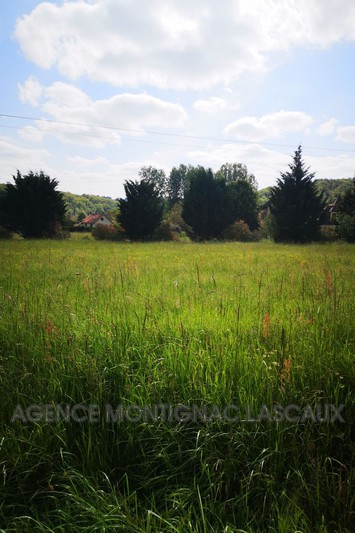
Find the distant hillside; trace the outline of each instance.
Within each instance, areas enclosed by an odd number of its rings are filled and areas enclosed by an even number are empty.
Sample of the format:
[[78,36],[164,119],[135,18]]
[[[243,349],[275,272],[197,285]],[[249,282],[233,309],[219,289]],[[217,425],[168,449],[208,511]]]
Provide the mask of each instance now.
[[[67,214],[71,217],[76,217],[81,214],[87,215],[89,214],[104,213],[117,208],[117,201],[109,197],[86,194],[79,195],[68,192],[63,192],[68,208]],[[0,183],[0,193],[5,189],[6,183]]]
[[261,206],[263,205],[269,200],[271,192],[272,187],[268,187],[258,190],[258,202],[259,206]]
[[117,208],[117,201],[109,197],[105,197],[101,196],[85,194],[81,195],[74,194],[67,192],[63,192],[68,208],[68,213],[69,217],[76,217],[80,215],[85,215],[99,213],[106,213],[106,212]]
[[320,192],[322,192],[326,198],[327,203],[331,203],[335,201],[338,196],[342,197],[347,191],[351,189],[352,185],[352,179],[351,178],[347,179],[316,179],[315,182],[316,186]]
[[[346,179],[317,179],[314,181],[318,191],[323,193],[326,199],[327,203],[331,203],[335,201],[338,196],[342,197],[350,188],[351,190],[352,178]],[[266,187],[258,191],[258,202],[260,206],[266,203],[270,197],[272,187]]]

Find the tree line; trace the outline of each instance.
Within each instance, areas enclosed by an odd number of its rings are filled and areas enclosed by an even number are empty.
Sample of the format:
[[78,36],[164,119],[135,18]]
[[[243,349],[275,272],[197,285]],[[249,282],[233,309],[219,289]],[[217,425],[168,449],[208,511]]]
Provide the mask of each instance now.
[[[226,163],[216,172],[202,166],[182,165],[173,168],[168,177],[163,170],[152,167],[142,167],[137,180],[127,180],[124,184],[125,197],[117,200],[116,224],[126,238],[133,240],[150,240],[157,237],[164,219],[177,231],[185,230],[193,240],[230,239],[242,229],[252,235],[259,230],[260,222],[258,215],[258,194],[255,176],[242,163]],[[317,186],[313,174],[305,164],[302,157],[302,148],[298,147],[286,172],[282,172],[275,186],[270,188],[266,204],[268,233],[277,242],[292,242],[301,243],[319,240],[327,201]],[[42,172],[23,175],[19,171],[13,178],[14,183],[7,183],[0,191],[0,224],[5,232],[16,232],[27,238],[53,237],[59,235],[65,225],[65,215],[67,207],[64,194],[57,190],[58,182]],[[336,219],[339,236],[353,242],[355,231],[355,177],[351,187],[344,196]]]

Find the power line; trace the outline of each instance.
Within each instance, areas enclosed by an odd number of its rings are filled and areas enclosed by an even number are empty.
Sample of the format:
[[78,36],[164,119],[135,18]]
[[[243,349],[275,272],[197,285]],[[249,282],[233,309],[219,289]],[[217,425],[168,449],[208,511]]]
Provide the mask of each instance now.
[[[185,143],[180,143],[166,142],[157,140],[155,141],[153,140],[139,139],[131,137],[124,137],[125,141],[138,143],[159,144],[173,146],[177,146],[195,148],[199,148],[204,149],[206,145],[193,145]],[[83,137],[91,137],[101,139],[113,139],[109,136],[99,135],[92,133],[83,133],[63,131],[47,130],[40,129],[37,131],[47,134],[54,135],[67,135]],[[0,128],[9,129],[13,129],[18,130],[18,126],[6,125],[1,125],[0,123]]]
[[[183,134],[168,132],[159,132],[151,130],[147,130],[109,126],[107,125],[82,123],[69,121],[64,121],[34,117],[25,116],[0,113],[0,117],[32,121],[67,125],[109,130],[113,131],[144,134],[182,138],[200,140],[212,141],[222,143],[247,144],[257,144],[266,146],[290,148],[294,148],[294,145],[288,144],[265,142],[255,142],[237,139],[222,138],[202,136]],[[355,153],[355,150],[315,146],[309,146],[303,145],[303,148],[314,150]],[[50,133],[97,137],[93,134],[87,134],[75,132],[51,132],[43,130],[39,130],[45,133]],[[173,143],[163,143],[159,141],[159,144],[167,144],[179,146],[187,146]],[[153,141],[142,140],[135,140],[136,142],[151,143]],[[132,140],[126,137],[125,140]]]

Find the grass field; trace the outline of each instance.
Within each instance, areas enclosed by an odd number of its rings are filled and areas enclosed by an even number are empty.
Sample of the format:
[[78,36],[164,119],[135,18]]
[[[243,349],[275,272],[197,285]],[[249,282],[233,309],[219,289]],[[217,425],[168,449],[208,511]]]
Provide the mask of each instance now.
[[[60,532],[97,531],[154,532],[351,532],[354,516],[354,435],[352,425],[354,413],[354,346],[352,336],[354,309],[354,247],[346,244],[287,246],[264,243],[158,244],[118,244],[76,239],[65,241],[0,242],[0,394],[1,423],[0,444],[0,530]],[[119,405],[125,416],[113,419]]]

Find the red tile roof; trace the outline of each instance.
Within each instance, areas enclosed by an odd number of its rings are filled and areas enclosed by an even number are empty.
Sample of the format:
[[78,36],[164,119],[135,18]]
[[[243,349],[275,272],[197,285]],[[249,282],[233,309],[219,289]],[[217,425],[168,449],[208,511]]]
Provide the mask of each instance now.
[[100,218],[104,216],[105,215],[99,214],[95,214],[93,215],[89,215],[84,218],[81,222],[81,224],[95,224]]

